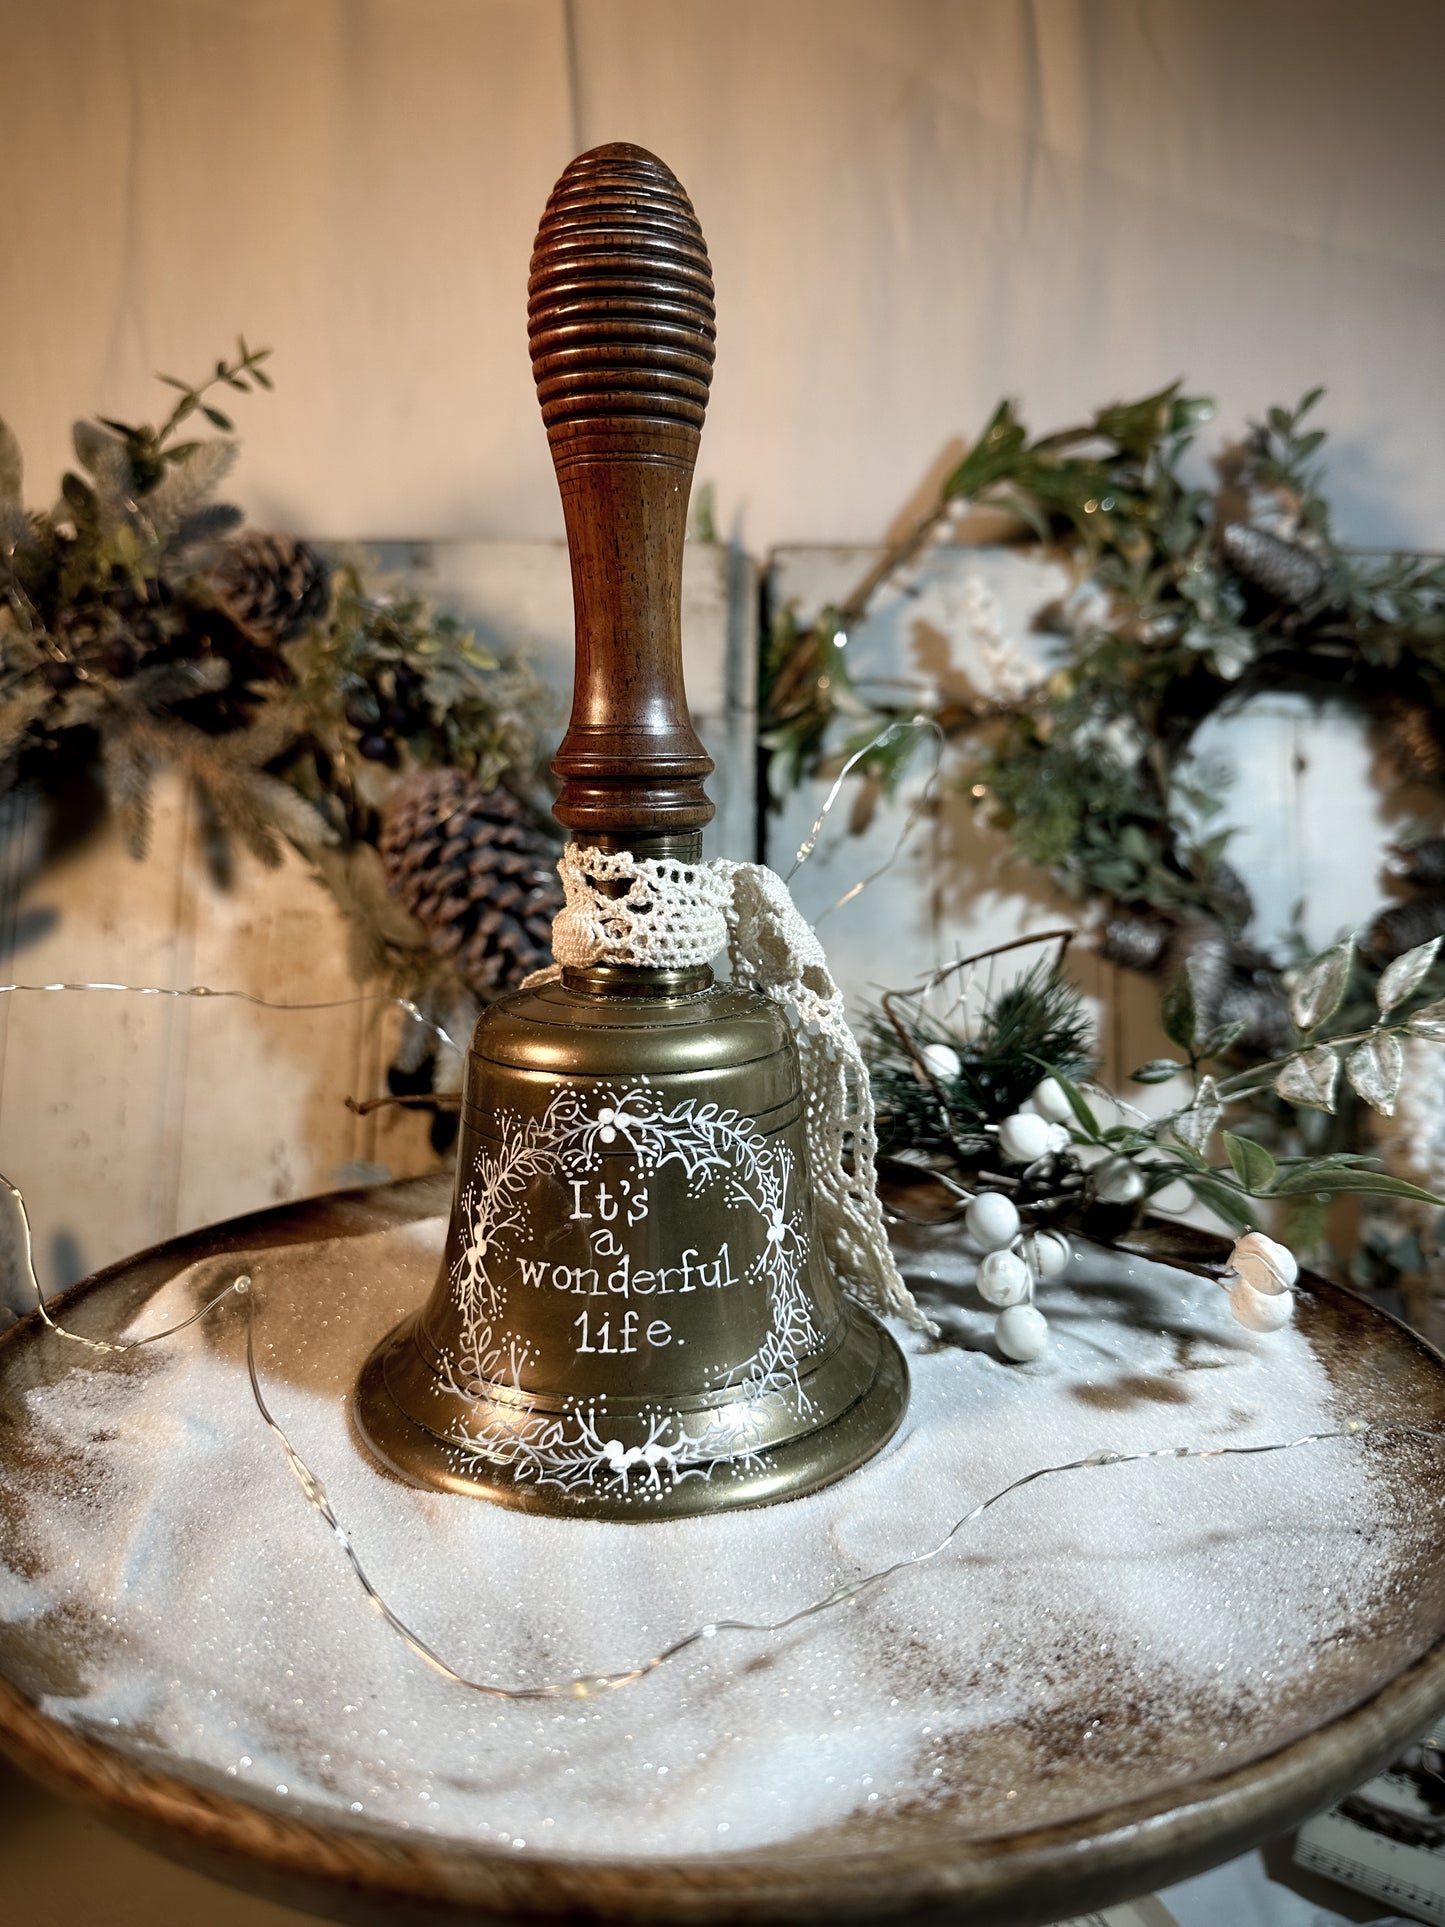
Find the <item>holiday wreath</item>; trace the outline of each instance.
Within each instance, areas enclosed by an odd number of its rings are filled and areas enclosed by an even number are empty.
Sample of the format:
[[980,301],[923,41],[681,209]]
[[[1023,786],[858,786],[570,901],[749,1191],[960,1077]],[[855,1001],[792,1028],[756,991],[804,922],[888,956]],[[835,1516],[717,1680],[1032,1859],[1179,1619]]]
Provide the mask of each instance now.
[[[910,533],[888,550],[851,597],[802,628],[788,609],[775,617],[766,667],[766,737],[775,792],[920,708],[915,695],[853,682],[844,645],[886,582],[898,581],[962,508],[980,503],[1011,510],[1071,562],[1078,588],[1042,616],[1059,644],[1054,670],[1020,697],[946,701],[932,713],[960,754],[956,774],[1027,858],[1049,870],[1068,893],[1103,910],[1103,953],[1135,968],[1169,970],[1208,939],[1220,950],[1217,998],[1232,987],[1254,1043],[1277,1041],[1284,1002],[1276,971],[1250,938],[1253,904],[1227,857],[1228,830],[1209,830],[1220,801],[1201,786],[1189,752],[1204,720],[1267,689],[1340,692],[1370,707],[1385,725],[1402,773],[1445,790],[1445,559],[1424,555],[1358,556],[1338,544],[1314,464],[1325,432],[1303,426],[1321,391],[1289,410],[1274,408],[1223,461],[1217,491],[1186,480],[1185,458],[1213,403],[1179,394],[1178,385],[1135,403],[1101,409],[1087,425],[1033,440],[1006,402]],[[1445,839],[1418,840],[1406,858],[1425,894],[1374,919],[1365,953],[1376,965],[1445,930]],[[913,742],[900,732],[863,759],[876,778],[893,776]]]
[[[1216,827],[1220,804],[1191,750],[1202,723],[1266,690],[1345,695],[1382,725],[1401,775],[1445,793],[1445,561],[1435,555],[1350,553],[1337,539],[1317,468],[1325,431],[1309,426],[1319,389],[1291,409],[1274,408],[1222,457],[1215,489],[1191,480],[1187,456],[1214,404],[1174,386],[1136,402],[1103,408],[1084,426],[1034,439],[1006,401],[911,529],[885,551],[851,595],[804,626],[789,608],[774,613],[764,670],[765,737],[774,795],[851,756],[875,789],[893,782],[919,739],[906,725],[924,714],[950,747],[949,775],[1026,856],[1086,907],[1106,959],[1158,975],[1164,1028],[1179,1056],[1140,1068],[1146,1083],[1192,1068],[1208,1093],[1227,1080],[1253,1111],[1236,1143],[1256,1137],[1288,1155],[1355,1156],[1372,1142],[1364,1108],[1389,1117],[1405,1082],[1408,1039],[1365,1043],[1400,988],[1392,963],[1408,954],[1411,992],[1428,1006],[1445,992],[1437,940],[1445,930],[1445,837],[1432,822],[1400,848],[1399,897],[1313,966],[1304,952],[1271,955],[1255,936],[1250,893],[1229,860],[1229,829]],[[910,588],[920,556],[974,505],[1006,509],[1069,565],[1074,588],[1039,618],[1055,645],[1051,668],[1022,693],[936,698],[851,676],[847,643],[885,585]],[[930,1043],[955,1055],[959,1038],[890,1020],[874,1037],[881,1112],[958,1163],[956,1105],[969,1093],[921,1061]],[[1012,1064],[1013,1102],[1024,1094],[1037,1054]],[[1420,1258],[1391,1229],[1397,1264]],[[979,1116],[998,1122],[1000,1109],[969,1099]],[[1296,1234],[1317,1245],[1318,1225]]]

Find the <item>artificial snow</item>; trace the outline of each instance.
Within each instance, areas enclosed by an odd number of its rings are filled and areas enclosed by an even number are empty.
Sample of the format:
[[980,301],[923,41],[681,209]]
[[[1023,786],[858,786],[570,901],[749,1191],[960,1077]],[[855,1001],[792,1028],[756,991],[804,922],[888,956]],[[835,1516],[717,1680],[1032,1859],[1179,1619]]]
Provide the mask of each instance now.
[[[718,1634],[634,1686],[597,1698],[503,1704],[432,1673],[374,1613],[254,1408],[246,1374],[244,1308],[236,1302],[179,1337],[111,1364],[77,1348],[57,1382],[29,1394],[29,1424],[47,1470],[0,1473],[0,1647],[48,1622],[64,1628],[69,1676],[44,1701],[47,1712],[136,1753],[284,1809],[529,1852],[656,1856],[761,1848],[846,1822],[852,1831],[943,1799],[980,1833],[1044,1822],[1250,1757],[1253,1715],[1281,1705],[1390,1588],[1404,1526],[1368,1453],[1346,1442],[1259,1457],[1093,1468],[1030,1485],[966,1528],[949,1550],[847,1606],[772,1636]],[[1004,1364],[953,1231],[919,1236],[906,1271],[945,1330],[944,1344],[904,1333],[913,1389],[904,1428],[883,1455],[838,1485],[793,1503],[674,1522],[607,1524],[521,1516],[473,1499],[414,1492],[378,1471],[353,1439],[346,1405],[361,1362],[385,1331],[424,1297],[438,1268],[445,1226],[433,1220],[402,1230],[210,1260],[175,1278],[141,1311],[131,1333],[178,1321],[240,1269],[255,1279],[258,1364],[268,1404],[325,1486],[368,1572],[395,1611],[462,1673],[510,1686],[623,1669],[710,1620],[778,1618],[864,1572],[930,1548],[968,1507],[1032,1468],[1104,1451],[1276,1441],[1337,1425],[1326,1374],[1298,1329],[1260,1337],[1237,1326],[1217,1285],[1143,1260],[1085,1251],[1045,1297],[1053,1342],[1037,1364]]]

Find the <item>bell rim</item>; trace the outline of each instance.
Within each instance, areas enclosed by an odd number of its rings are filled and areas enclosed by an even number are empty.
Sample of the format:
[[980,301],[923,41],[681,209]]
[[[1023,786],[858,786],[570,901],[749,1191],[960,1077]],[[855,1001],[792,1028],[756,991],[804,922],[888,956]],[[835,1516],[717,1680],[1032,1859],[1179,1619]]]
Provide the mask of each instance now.
[[416,1489],[488,1501],[510,1510],[540,1516],[626,1523],[693,1517],[787,1502],[827,1488],[862,1467],[884,1449],[899,1431],[909,1403],[909,1372],[902,1350],[881,1319],[850,1299],[843,1310],[850,1336],[872,1344],[872,1368],[866,1382],[847,1404],[811,1428],[751,1453],[735,1455],[735,1469],[722,1459],[707,1474],[695,1473],[672,1483],[599,1488],[589,1484],[569,1488],[541,1481],[435,1432],[398,1404],[385,1377],[387,1361],[397,1346],[408,1341],[414,1317],[403,1321],[374,1346],[357,1380],[347,1409],[354,1437],[369,1459],[387,1474]]

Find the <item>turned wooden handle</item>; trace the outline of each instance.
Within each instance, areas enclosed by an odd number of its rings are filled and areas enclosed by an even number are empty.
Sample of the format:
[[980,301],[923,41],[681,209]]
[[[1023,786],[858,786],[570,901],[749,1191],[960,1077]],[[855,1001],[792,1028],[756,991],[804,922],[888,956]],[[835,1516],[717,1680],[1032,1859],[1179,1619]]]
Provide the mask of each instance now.
[[703,237],[686,193],[666,165],[640,147],[612,143],[583,154],[566,168],[549,198],[536,238],[529,284],[529,336],[535,381],[562,498],[573,578],[576,634],[574,697],[569,726],[552,766],[563,784],[553,814],[579,838],[697,832],[715,814],[702,783],[713,767],[689,721],[682,672],[679,595],[687,508],[714,357],[713,284]]

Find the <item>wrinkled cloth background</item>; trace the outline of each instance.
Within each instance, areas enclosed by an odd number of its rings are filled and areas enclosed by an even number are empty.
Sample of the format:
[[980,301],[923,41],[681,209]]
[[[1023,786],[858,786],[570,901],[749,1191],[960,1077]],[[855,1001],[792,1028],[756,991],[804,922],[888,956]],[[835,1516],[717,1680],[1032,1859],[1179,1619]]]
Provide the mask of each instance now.
[[0,407],[29,453],[34,495],[50,499],[74,414],[94,408],[133,420],[160,406],[157,368],[194,378],[243,331],[275,349],[276,396],[237,408],[246,449],[234,493],[261,520],[330,536],[560,537],[562,524],[526,359],[525,284],[533,233],[550,185],[575,150],[630,139],[658,151],[691,192],[711,248],[719,294],[719,362],[699,473],[716,484],[719,527],[758,554],[777,541],[874,539],[953,438],[975,436],[1000,394],[1018,395],[1040,431],[1182,375],[1220,400],[1224,425],[1323,381],[1337,438],[1331,479],[1344,533],[1356,542],[1445,546],[1445,394],[1437,378],[1445,336],[1445,125],[1438,110],[1445,9],[1417,0],[793,0],[45,0],[0,0],[7,156],[0,205]]

